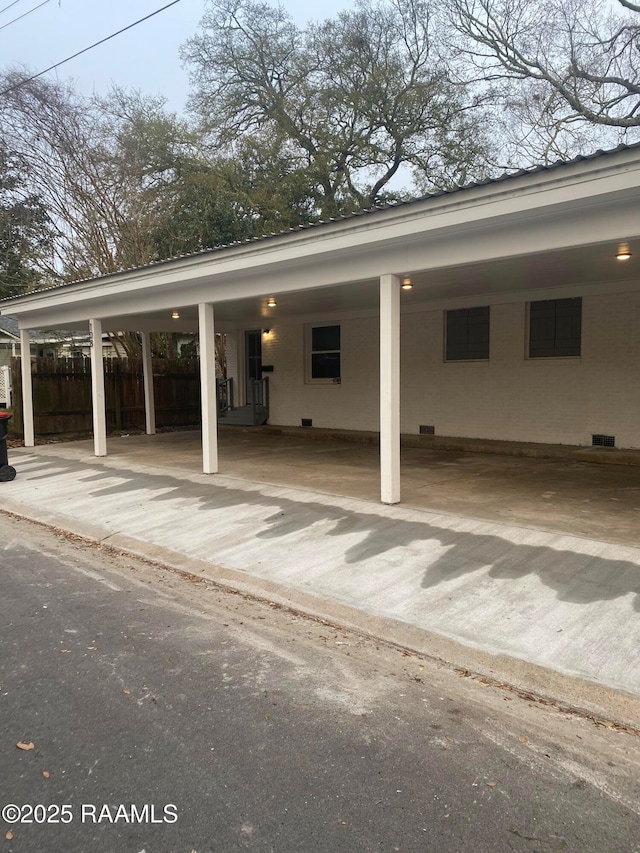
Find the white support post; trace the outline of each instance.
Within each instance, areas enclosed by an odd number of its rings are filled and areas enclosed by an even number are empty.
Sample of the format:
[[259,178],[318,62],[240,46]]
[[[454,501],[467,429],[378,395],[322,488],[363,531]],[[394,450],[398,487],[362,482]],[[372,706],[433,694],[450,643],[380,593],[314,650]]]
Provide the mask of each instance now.
[[398,276],[388,274],[380,276],[380,454],[381,502],[385,504],[395,504],[400,502],[400,280]]
[[152,358],[151,354],[150,337],[148,332],[141,333],[143,378],[145,413],[145,427],[147,436],[156,434],[155,411],[155,402],[153,380]]
[[22,399],[24,447],[35,447],[34,419],[31,362],[31,346],[29,329],[20,329]]
[[202,419],[202,435],[203,473],[210,474],[218,472],[217,411],[215,344],[214,306],[210,303],[202,303],[198,304],[199,330],[200,368]]
[[94,437],[94,456],[102,457],[107,455],[106,432],[106,413],[105,386],[102,341],[102,324],[101,320],[89,319],[91,364],[93,429]]

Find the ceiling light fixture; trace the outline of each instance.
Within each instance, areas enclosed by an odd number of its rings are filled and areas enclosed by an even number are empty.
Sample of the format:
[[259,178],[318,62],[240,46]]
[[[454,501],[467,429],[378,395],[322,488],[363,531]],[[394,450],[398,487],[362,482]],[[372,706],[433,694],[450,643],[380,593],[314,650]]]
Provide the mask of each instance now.
[[620,261],[624,261],[629,260],[632,256],[627,247],[625,247],[620,249],[616,255],[616,259]]
[[402,285],[402,289],[404,290],[408,290],[412,289],[413,286],[411,281],[409,277],[405,277],[403,280]]
[[272,308],[277,306],[275,305],[277,304],[275,298],[271,297],[270,297],[267,303],[268,307]]
[[173,310],[171,315],[172,319],[179,319],[180,317],[180,315],[178,311],[177,310]]

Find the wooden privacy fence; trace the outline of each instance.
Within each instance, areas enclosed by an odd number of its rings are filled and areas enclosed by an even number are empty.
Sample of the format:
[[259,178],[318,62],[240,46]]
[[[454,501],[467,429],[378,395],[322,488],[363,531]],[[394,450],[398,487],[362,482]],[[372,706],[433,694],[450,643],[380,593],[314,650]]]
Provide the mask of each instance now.
[[[41,435],[86,433],[92,431],[91,377],[90,359],[82,357],[72,359],[32,358],[32,374],[35,433]],[[152,363],[157,427],[186,426],[198,426],[201,421],[199,359],[154,359]],[[144,391],[141,359],[104,359],[107,431],[145,429]],[[12,432],[22,434],[22,396],[20,359],[15,357],[12,361],[13,397],[13,419],[11,423]]]

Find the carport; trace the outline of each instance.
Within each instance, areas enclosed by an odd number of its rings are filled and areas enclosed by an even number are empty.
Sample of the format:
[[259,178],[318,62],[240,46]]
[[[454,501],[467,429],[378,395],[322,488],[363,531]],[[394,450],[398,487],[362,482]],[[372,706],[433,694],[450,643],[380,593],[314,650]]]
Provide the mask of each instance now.
[[[400,372],[401,326],[422,312],[491,305],[495,310],[536,300],[584,299],[608,294],[640,296],[640,222],[637,211],[640,188],[640,147],[625,147],[610,153],[519,173],[500,179],[280,234],[85,281],[71,283],[6,301],[1,312],[18,317],[23,351],[28,351],[28,328],[90,329],[95,456],[113,452],[107,443],[101,341],[103,331],[132,331],[142,334],[147,434],[155,433],[149,334],[162,331],[199,332],[202,412],[201,472],[212,475],[220,470],[215,371],[215,333],[246,329],[269,330],[280,323],[283,338],[300,336],[302,324],[334,319],[369,318],[375,319],[377,363],[367,362],[351,377],[353,390],[374,380],[376,415],[366,414],[379,436],[378,496],[384,504],[400,502],[401,460],[401,384],[424,370],[411,348]],[[29,362],[23,359],[25,446],[35,445]],[[334,422],[360,404],[343,382],[339,408],[334,399]],[[304,380],[279,390],[290,405],[308,386]],[[633,437],[635,418],[633,407],[624,424]],[[410,431],[418,433],[418,416],[412,417]],[[460,376],[451,372],[448,383],[454,387]],[[624,250],[631,263],[617,263]],[[599,319],[605,331],[608,318]],[[617,316],[625,316],[620,302]],[[292,416],[284,425],[295,425]]]

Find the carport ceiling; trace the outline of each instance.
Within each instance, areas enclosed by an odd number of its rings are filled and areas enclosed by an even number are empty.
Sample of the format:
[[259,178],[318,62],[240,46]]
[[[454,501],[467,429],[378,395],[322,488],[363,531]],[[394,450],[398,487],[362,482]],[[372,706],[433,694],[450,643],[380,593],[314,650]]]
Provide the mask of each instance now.
[[[613,289],[617,283],[637,281],[640,287],[640,240],[628,243],[632,256],[629,261],[621,262],[615,259],[616,246],[609,243],[575,249],[534,254],[482,263],[455,266],[424,272],[412,270],[398,272],[410,275],[414,289],[402,293],[402,309],[409,310],[444,300],[488,297],[500,294],[520,293],[591,284]],[[377,312],[379,295],[377,280],[350,282],[337,286],[268,294],[262,296],[215,303],[216,323],[228,327],[257,324],[262,326],[289,318],[359,311]],[[134,317],[124,314],[104,320],[107,326],[114,329],[134,328],[136,318],[160,330],[198,330],[197,307],[186,301],[175,305],[180,314],[180,321],[171,322],[170,311],[155,311]],[[274,309],[266,306],[269,295],[276,297],[277,305]]]

